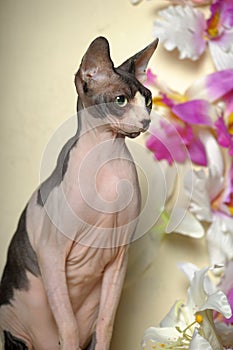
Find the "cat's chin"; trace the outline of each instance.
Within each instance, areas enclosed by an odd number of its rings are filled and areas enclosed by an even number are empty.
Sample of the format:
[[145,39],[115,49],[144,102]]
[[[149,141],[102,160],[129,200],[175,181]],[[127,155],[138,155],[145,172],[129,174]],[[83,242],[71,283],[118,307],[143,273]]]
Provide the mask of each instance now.
[[141,132],[142,131],[134,132],[128,132],[124,131],[120,130],[122,131],[118,131],[118,135],[119,134],[123,136],[131,138],[135,138],[139,136]]

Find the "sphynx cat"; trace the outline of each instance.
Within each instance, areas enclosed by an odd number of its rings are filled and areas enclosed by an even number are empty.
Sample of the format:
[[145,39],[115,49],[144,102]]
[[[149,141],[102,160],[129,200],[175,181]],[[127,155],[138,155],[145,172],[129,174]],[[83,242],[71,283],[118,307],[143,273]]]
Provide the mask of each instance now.
[[64,146],[58,158],[56,167],[48,179],[44,181],[32,195],[22,214],[8,250],[7,260],[0,285],[0,331],[5,349],[56,350],[109,350],[114,320],[121,292],[127,265],[127,251],[134,234],[140,212],[140,192],[135,165],[125,142],[126,137],[134,138],[148,129],[152,104],[151,92],[143,86],[146,76],[146,67],[157,46],[158,39],[116,68],[111,61],[108,41],[104,37],[99,37],[92,42],[83,58],[79,69],[75,76],[75,83],[78,95],[78,131]]

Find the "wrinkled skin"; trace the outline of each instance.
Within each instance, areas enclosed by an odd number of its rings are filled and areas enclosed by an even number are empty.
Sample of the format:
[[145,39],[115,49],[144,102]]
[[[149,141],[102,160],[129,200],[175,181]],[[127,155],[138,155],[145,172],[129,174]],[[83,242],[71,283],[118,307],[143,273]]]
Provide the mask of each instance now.
[[[128,246],[133,237],[140,211],[140,193],[135,166],[125,143],[125,136],[135,137],[147,129],[150,122],[151,94],[141,83],[145,77],[146,66],[157,45],[157,40],[115,70],[110,57],[108,41],[101,37],[93,41],[86,53],[75,78],[76,88],[79,96],[78,109],[78,132],[64,147],[58,159],[56,168],[49,178],[34,192],[22,215],[16,232],[9,247],[7,261],[0,285],[0,328],[3,341],[5,336],[5,348],[12,337],[20,347],[15,349],[56,350],[75,350],[86,349],[105,350],[109,349],[115,315],[126,271]],[[125,107],[116,103],[116,96],[127,96]]]

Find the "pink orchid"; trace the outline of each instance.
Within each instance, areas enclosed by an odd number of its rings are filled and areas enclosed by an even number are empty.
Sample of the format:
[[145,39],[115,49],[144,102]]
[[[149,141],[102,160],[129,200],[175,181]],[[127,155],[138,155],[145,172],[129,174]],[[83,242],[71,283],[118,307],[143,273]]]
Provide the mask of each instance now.
[[[184,186],[188,193],[192,193],[191,201],[189,205],[189,212],[201,222],[207,224],[206,234],[211,266],[212,264],[229,262],[233,257],[233,159],[231,155],[232,137],[232,119],[233,69],[215,72],[195,82],[182,94],[175,92],[149,70],[147,85],[151,85],[159,92],[154,99],[154,108],[158,113],[150,128],[151,134],[145,143],[152,152],[157,160],[166,160],[170,166],[175,163],[184,163],[191,160],[193,164],[205,167],[194,171],[185,179]],[[225,147],[229,147],[229,153],[224,152]]]
[[179,50],[180,55],[180,59],[188,58],[196,61],[204,52],[208,43],[213,62],[218,70],[222,69],[233,68],[233,0],[215,0],[210,7],[210,17],[206,20],[203,12],[190,6],[171,6],[159,12],[160,18],[155,20],[154,25],[154,33],[163,42],[166,49],[170,51],[176,48]]
[[228,128],[224,120],[223,116],[222,116],[215,122],[215,126],[217,131],[217,136],[218,142],[222,147],[227,148],[229,149],[229,153],[232,157],[233,155],[233,135],[229,133]]
[[148,139],[146,143],[147,148],[151,150],[154,154],[155,158],[158,160],[166,159],[171,166],[174,161],[180,163],[184,163],[186,159],[190,157],[191,161],[199,165],[206,165],[207,161],[204,148],[200,140],[194,134],[191,126],[185,124],[182,126],[177,123],[169,124],[164,120],[160,120],[160,128],[156,130],[151,128],[151,135]]
[[150,130],[151,134],[145,145],[153,152],[156,159],[159,160],[166,159],[170,165],[175,161],[179,163],[184,163],[186,159],[190,158],[193,163],[198,165],[207,166],[206,152],[198,132],[200,128],[209,128],[216,132],[219,143],[222,147],[228,147],[231,155],[233,148],[233,138],[219,114],[218,108],[214,105],[220,101],[224,101],[226,110],[231,113],[233,94],[233,69],[215,72],[209,75],[204,78],[197,81],[189,87],[183,95],[170,89],[166,84],[160,81],[156,75],[149,69],[147,73],[147,85],[157,88],[159,94],[153,99],[155,108],[164,119],[159,122],[159,127],[152,126]]
[[233,154],[233,88],[232,91],[227,93],[224,97],[223,99],[225,103],[225,107],[218,119],[215,123],[215,126],[217,134],[217,138],[220,145],[225,148],[228,148],[229,152],[229,153],[232,157]]

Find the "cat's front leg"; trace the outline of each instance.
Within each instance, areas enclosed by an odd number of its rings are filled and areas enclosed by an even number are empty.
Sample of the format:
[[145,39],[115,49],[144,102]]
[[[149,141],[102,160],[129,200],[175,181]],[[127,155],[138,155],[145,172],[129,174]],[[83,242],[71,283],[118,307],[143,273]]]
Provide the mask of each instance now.
[[112,334],[115,316],[119,301],[121,293],[126,271],[127,263],[127,247],[119,247],[119,253],[115,260],[109,265],[104,273],[102,288],[101,294],[100,307],[96,329],[96,343],[95,350],[109,350]]
[[36,249],[42,280],[49,304],[51,310],[58,329],[59,338],[58,341],[60,350],[80,350],[79,343],[79,335],[76,317],[75,317],[70,300],[66,277],[66,260],[73,242],[66,237],[53,225],[48,217],[44,221],[42,237],[37,244]]

